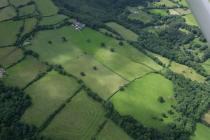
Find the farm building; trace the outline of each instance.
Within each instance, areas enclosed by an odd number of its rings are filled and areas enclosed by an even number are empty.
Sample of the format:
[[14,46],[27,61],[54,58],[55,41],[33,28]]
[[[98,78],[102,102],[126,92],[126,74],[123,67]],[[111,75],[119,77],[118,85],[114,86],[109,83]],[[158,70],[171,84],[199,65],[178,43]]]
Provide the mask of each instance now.
[[75,19],[72,23],[72,26],[77,30],[81,30],[86,27],[86,25],[76,20]]
[[5,72],[6,71],[2,68],[0,68],[0,78],[2,78]]

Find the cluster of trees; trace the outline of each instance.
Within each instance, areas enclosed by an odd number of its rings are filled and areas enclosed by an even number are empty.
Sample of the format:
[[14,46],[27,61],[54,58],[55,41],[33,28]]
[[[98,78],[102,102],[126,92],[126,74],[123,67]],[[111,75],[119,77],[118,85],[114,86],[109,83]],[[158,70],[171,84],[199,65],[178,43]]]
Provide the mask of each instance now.
[[23,91],[17,88],[9,87],[5,86],[1,80],[0,82],[0,130],[0,139],[3,140],[44,140],[45,138],[39,135],[38,131],[37,130],[34,126],[30,126],[19,122],[20,118],[26,109],[28,107],[31,105],[31,101],[29,97],[23,93]]
[[177,123],[182,126],[182,128],[189,133],[191,133],[194,131],[196,122],[200,121],[201,116],[206,112],[207,112],[209,106],[210,100],[210,88],[209,84],[205,83],[206,84],[195,82],[197,81],[191,81],[190,79],[186,79],[183,75],[176,74],[168,70],[165,74],[165,78],[166,77],[174,83],[174,94],[177,102],[177,106],[173,106],[176,111],[182,114],[182,115],[179,119],[178,117]]

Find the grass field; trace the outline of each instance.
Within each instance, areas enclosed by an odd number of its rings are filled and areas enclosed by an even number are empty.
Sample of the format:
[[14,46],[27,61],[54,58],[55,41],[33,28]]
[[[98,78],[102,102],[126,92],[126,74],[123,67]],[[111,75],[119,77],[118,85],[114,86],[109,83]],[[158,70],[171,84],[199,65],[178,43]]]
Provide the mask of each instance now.
[[21,50],[14,47],[7,47],[5,48],[0,48],[0,65],[1,65],[6,68],[7,67],[21,59],[23,56],[23,54]]
[[110,22],[105,24],[110,27],[117,32],[125,39],[131,41],[137,41],[138,37],[139,36],[130,30],[122,26],[121,25],[114,22]]
[[128,19],[133,20],[138,20],[146,24],[147,23],[153,22],[151,21],[153,20],[152,16],[141,10],[135,10],[137,11],[132,11],[130,15],[129,14]]
[[192,136],[190,140],[209,140],[210,136],[210,128],[200,123],[198,123],[196,129],[194,136]]
[[[127,81],[122,78],[105,67],[99,63],[90,56],[85,56],[81,57],[63,65],[66,71],[75,75],[83,80],[84,80],[88,87],[89,87],[94,91],[99,94],[102,98],[106,100],[108,98],[117,90],[123,85],[127,83]],[[86,76],[81,76],[81,72],[84,72]],[[97,70],[92,69],[96,66]]]
[[63,15],[53,15],[55,16],[45,17],[43,18],[39,24],[42,25],[49,25],[58,23],[64,20],[65,19],[69,18],[68,17]]
[[204,77],[199,74],[194,70],[193,69],[188,67],[184,65],[173,62],[172,61],[170,68],[171,70],[179,74],[182,74],[186,77],[194,81],[203,82],[205,81],[205,77]]
[[25,34],[31,32],[33,30],[37,23],[37,19],[35,18],[28,18],[27,20],[26,18],[24,25],[24,29],[23,34]]
[[11,4],[12,4],[16,7],[21,6],[19,5],[24,5],[30,2],[32,0],[9,0]]
[[145,74],[150,72],[153,71],[153,70],[146,66],[132,61],[126,57],[117,53],[114,53],[108,50],[104,50],[100,49],[102,50],[97,51],[95,55],[96,59],[100,61],[101,63],[105,65],[109,68],[115,72],[119,74],[126,79],[131,81],[132,80],[138,77],[145,75]]
[[35,5],[28,5],[30,6],[25,6],[21,8],[19,8],[19,15],[22,16],[30,15],[34,13],[35,11]]
[[9,0],[1,0],[0,3],[0,8],[3,7],[7,6],[9,4],[8,1]]
[[[175,104],[175,100],[173,96],[173,86],[172,82],[166,79],[162,76],[158,74],[150,74],[146,76],[133,82],[129,85],[127,87],[126,86],[124,91],[120,91],[111,98],[112,103],[113,102],[114,106],[118,112],[119,111],[122,115],[130,115],[134,117],[134,118],[146,126],[156,128],[163,129],[165,125],[165,124],[169,123],[173,121],[173,116],[168,115],[167,111],[172,110],[171,105]],[[160,103],[157,99],[162,96],[165,101],[165,103]],[[163,118],[162,113],[167,114],[168,118]],[[162,117],[164,121],[160,121]]]
[[[120,46],[118,41],[108,37],[102,34],[91,29],[87,28],[79,32],[74,30],[72,27],[64,27],[64,28],[57,30],[42,32],[39,33],[32,42],[32,46],[27,49],[31,49],[39,54],[41,59],[48,62],[56,64],[61,64],[67,71],[85,79],[86,83],[102,96],[103,98],[107,98],[126,81],[119,76],[121,76],[126,79],[132,80],[137,77],[141,76],[149,72],[156,70],[160,70],[163,68],[156,63],[145,55],[126,43],[124,43],[124,46]],[[80,72],[88,73],[87,77],[81,77]],[[64,42],[62,41],[62,37],[65,37],[68,41]],[[102,42],[106,43],[106,47],[101,47]],[[94,65],[98,67],[97,71],[93,70]],[[98,86],[95,86],[95,82],[92,81],[94,80],[98,81]],[[111,49],[115,49],[115,52],[111,52]],[[51,44],[47,43],[52,40]],[[111,80],[113,78],[116,80]],[[86,41],[89,40],[89,42]]]
[[208,74],[210,74],[210,59],[209,59],[202,64],[202,65]]
[[8,75],[8,76],[5,77],[4,82],[8,85],[15,86],[19,86],[17,87],[23,88],[25,86],[35,78],[40,73],[45,71],[46,70],[46,66],[37,61],[36,59],[31,57],[27,57],[27,58],[13,67],[9,69],[6,71]]
[[198,24],[196,20],[195,19],[192,14],[189,14],[182,17],[184,18],[186,23],[193,26],[198,26]]
[[10,6],[8,7],[7,7],[3,9],[0,10],[0,21],[2,21],[10,19],[16,16],[16,12],[14,8]]
[[111,121],[109,120],[106,125],[105,125],[103,129],[100,133],[96,139],[97,140],[132,140],[132,138],[131,138],[119,127]]
[[75,92],[79,87],[79,85],[76,80],[73,79],[66,76],[61,75],[54,71],[52,71],[40,80],[36,82],[29,87],[24,91],[28,94],[29,94],[32,99],[32,106],[29,107],[26,111],[21,120],[27,123],[35,125],[38,127],[42,125],[42,124],[48,117],[51,114],[65,101],[75,93]]
[[152,14],[163,16],[167,16],[169,14],[167,10],[157,9],[152,9],[148,11]]
[[176,4],[169,0],[160,0],[160,2],[154,2],[153,5],[156,6],[161,6],[172,7],[176,6]]
[[44,130],[43,134],[55,140],[91,140],[91,137],[95,135],[97,130],[98,130],[99,126],[105,119],[104,117],[105,113],[101,105],[89,98],[84,91],[83,91],[76,95],[70,103],[66,105],[66,107],[59,113],[48,127]]
[[41,12],[42,16],[48,16],[57,14],[58,10],[58,9],[53,3],[51,0],[37,0],[35,1],[37,5],[40,12]]
[[0,32],[1,30],[0,39],[0,46],[10,45],[14,43],[15,43],[15,42],[17,38],[16,36],[19,32],[20,28],[23,23],[22,21],[8,21],[6,22],[1,22],[0,25]]

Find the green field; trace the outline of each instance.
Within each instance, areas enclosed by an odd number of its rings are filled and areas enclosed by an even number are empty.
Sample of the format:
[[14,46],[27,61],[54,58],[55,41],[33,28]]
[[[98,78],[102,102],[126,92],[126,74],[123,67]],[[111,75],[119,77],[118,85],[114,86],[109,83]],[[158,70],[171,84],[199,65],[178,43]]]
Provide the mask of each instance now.
[[157,9],[152,9],[148,11],[152,14],[163,16],[167,16],[169,14],[167,10]]
[[4,7],[8,5],[8,3],[9,5],[8,0],[1,0],[0,3],[0,7]]
[[[111,98],[112,103],[113,103],[116,110],[120,112],[123,115],[130,115],[134,117],[134,118],[146,126],[156,128],[163,129],[165,125],[173,121],[173,116],[169,115],[167,112],[170,110],[172,110],[171,105],[175,104],[176,102],[173,96],[173,86],[172,82],[166,79],[162,76],[158,74],[150,74],[140,79],[136,80],[127,86],[126,86],[124,91],[120,91]],[[160,103],[157,99],[162,96],[165,101],[165,103]],[[164,113],[169,117],[167,118],[163,118],[162,113]],[[163,121],[159,121],[162,117]]]
[[16,16],[16,12],[14,8],[10,6],[8,7],[7,7],[3,9],[0,10],[0,21],[2,21],[10,19]]
[[153,5],[156,6],[160,6],[173,7],[177,5],[170,0],[160,0],[160,2],[154,2]]
[[111,121],[108,121],[100,133],[96,139],[97,140],[131,140],[133,139],[129,137],[124,131]]
[[179,74],[181,74],[185,76],[187,78],[189,78],[194,81],[203,82],[205,81],[205,77],[204,77],[199,74],[193,69],[184,65],[173,62],[172,61],[170,68],[171,70]]
[[193,26],[198,26],[198,24],[196,20],[193,16],[192,14],[189,14],[182,17],[184,18],[186,23]]
[[7,47],[5,48],[0,48],[0,65],[1,65],[6,68],[7,67],[21,59],[23,56],[23,54],[21,50],[14,47]]
[[210,74],[210,59],[209,59],[202,64],[202,65],[208,74]]
[[91,137],[95,135],[97,130],[98,130],[99,126],[105,119],[104,114],[105,116],[105,112],[102,107],[102,106],[87,96],[87,94],[83,91],[76,95],[70,103],[66,105],[66,107],[58,114],[50,125],[44,130],[43,134],[54,140],[91,140]]
[[68,17],[63,15],[53,15],[55,16],[45,17],[43,18],[39,24],[42,25],[49,25],[58,23],[64,20],[65,19],[69,18]]
[[37,0],[35,1],[38,7],[38,10],[41,12],[42,16],[48,16],[57,14],[58,10],[58,9],[53,3],[51,0]]
[[104,50],[100,49],[102,50],[97,51],[95,55],[96,59],[100,61],[101,63],[105,65],[112,70],[119,74],[126,79],[131,81],[132,80],[138,77],[145,75],[145,74],[153,71],[153,70],[146,66],[132,61],[128,58],[124,56],[117,53],[114,53],[108,50]]
[[27,123],[35,125],[38,127],[42,125],[42,124],[49,116],[51,114],[63,103],[70,97],[72,96],[79,87],[79,85],[76,80],[73,79],[66,76],[61,75],[54,71],[49,73],[44,77],[40,80],[36,82],[29,87],[24,91],[28,94],[29,94],[32,99],[32,106],[29,107],[26,111],[21,120]]
[[21,6],[19,5],[24,5],[30,2],[32,0],[9,0],[11,4],[12,4],[16,7]]
[[131,13],[128,17],[128,19],[133,20],[138,20],[146,24],[147,23],[153,22],[151,21],[153,20],[152,16],[141,10],[137,9],[136,10],[134,9],[131,10],[130,8]]
[[35,11],[35,5],[28,5],[30,6],[25,6],[21,8],[19,8],[19,15],[22,16],[30,15],[34,13]]
[[210,136],[210,128],[200,123],[198,123],[196,129],[195,133],[191,138],[191,140],[209,140]]
[[14,43],[15,43],[15,42],[17,38],[17,36],[16,36],[19,32],[20,28],[23,23],[23,21],[9,21],[5,22],[1,22],[0,25],[0,32],[1,30],[0,39],[0,46],[10,45]]
[[30,57],[27,57],[27,58],[13,67],[12,67],[5,72],[7,72],[7,76],[5,77],[4,82],[8,85],[13,86],[17,86],[21,88],[25,87],[25,86],[35,78],[36,78],[38,74],[45,71],[46,70],[46,66],[41,63],[34,58]]
[[139,36],[130,30],[122,26],[121,25],[114,22],[110,22],[105,24],[110,27],[117,32],[125,39],[131,41],[137,41],[138,37]]
[[24,25],[24,29],[23,34],[25,34],[31,32],[33,30],[37,23],[37,19],[35,18],[28,18],[27,20],[26,18]]
[[[87,28],[79,32],[74,30],[72,27],[65,27],[58,30],[47,31],[39,33],[32,42],[32,44],[29,48],[36,52],[40,55],[40,59],[56,64],[61,64],[68,72],[80,77],[80,78],[85,79],[85,81],[95,92],[99,93],[102,97],[106,99],[123,84],[127,82],[123,79],[133,80],[135,78],[143,75],[149,72],[156,70],[160,70],[163,68],[158,65],[152,60],[148,57],[131,46],[125,43],[123,47],[119,45],[118,41],[108,37],[91,29]],[[87,76],[83,77],[79,74],[83,72],[87,73]],[[65,37],[68,41],[64,42],[62,41],[62,37]],[[100,47],[103,41],[107,47]],[[110,50],[111,48],[116,50],[116,52],[111,52]],[[98,67],[97,71],[93,70],[94,66]],[[52,44],[47,43],[52,40]],[[97,83],[93,82],[94,80],[98,81]],[[87,40],[91,40],[88,43]],[[94,85],[97,84],[97,86]]]
[[[127,83],[127,81],[122,78],[102,65],[91,57],[89,56],[84,56],[77,59],[73,60],[69,63],[67,63],[63,65],[66,71],[73,74],[78,77],[82,79],[86,84],[89,87],[105,100],[108,98],[123,85]],[[81,72],[84,72],[86,76],[81,76]],[[96,67],[97,69],[98,70],[94,70],[93,67]]]

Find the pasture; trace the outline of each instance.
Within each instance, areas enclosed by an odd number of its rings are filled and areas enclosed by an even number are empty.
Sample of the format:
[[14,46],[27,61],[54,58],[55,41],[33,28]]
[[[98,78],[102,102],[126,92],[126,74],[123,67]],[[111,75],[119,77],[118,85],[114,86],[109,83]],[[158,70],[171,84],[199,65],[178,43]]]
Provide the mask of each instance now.
[[21,50],[14,47],[8,47],[4,48],[0,48],[0,65],[1,65],[6,68],[7,67],[11,65],[19,60],[23,57],[23,54]]
[[205,69],[208,74],[210,74],[210,59],[209,59],[202,64],[202,65],[204,69]]
[[167,10],[161,9],[152,9],[148,11],[150,12],[148,13],[161,16],[165,16],[169,15],[169,12]]
[[184,65],[178,63],[172,62],[170,67],[168,68],[171,69],[173,72],[184,75],[185,77],[190,79],[194,81],[203,82],[205,81],[205,77],[204,77],[199,74],[193,69]]
[[18,35],[21,25],[22,27],[23,21],[7,21],[5,22],[1,22],[0,25],[0,32],[1,30],[0,39],[0,46],[4,46],[14,44],[17,38],[17,33]]
[[3,7],[7,6],[9,4],[8,1],[9,0],[1,0],[0,3],[0,8]]
[[[116,110],[122,115],[130,115],[134,117],[134,118],[146,126],[149,127],[157,128],[161,130],[164,128],[165,124],[167,124],[173,121],[173,116],[166,113],[170,110],[174,110],[171,107],[172,104],[173,106],[176,102],[173,96],[173,86],[172,82],[162,76],[158,74],[150,74],[134,81],[125,87],[124,90],[120,91],[111,98],[112,103],[113,103]],[[163,97],[164,103],[161,103],[159,100],[160,96],[162,99]],[[162,117],[164,113],[167,117]]]
[[38,9],[42,15],[43,16],[48,16],[57,14],[58,10],[58,9],[51,0],[37,0],[35,1],[38,7]]
[[19,8],[19,15],[22,16],[30,15],[34,13],[35,11],[35,5],[28,5],[30,6],[25,6],[21,8]]
[[16,7],[21,6],[19,5],[24,5],[30,2],[32,0],[9,0],[11,4],[15,6]]
[[[86,84],[92,88],[96,92],[100,94],[100,96],[106,99],[115,91],[128,80],[132,80],[147,73],[153,71],[160,70],[163,68],[157,64],[151,59],[131,46],[126,43],[122,46],[120,46],[118,41],[112,38],[106,36],[100,33],[88,28],[84,29],[80,32],[76,31],[71,27],[66,27],[56,30],[39,32],[32,42],[32,46],[28,48],[36,52],[40,55],[40,59],[55,64],[61,64],[68,72],[80,77],[80,78],[85,79]],[[85,76],[81,76],[81,72],[88,74]],[[93,80],[96,80],[98,86],[95,86],[95,81],[93,84]],[[105,47],[101,47],[102,42],[104,41]],[[61,41],[64,36],[67,41]],[[93,67],[97,67],[98,69],[94,71]],[[110,51],[114,48],[114,52]],[[49,45],[49,40],[51,42]]]
[[106,124],[102,130],[99,134],[97,138],[95,139],[98,140],[132,140],[132,138],[127,135],[126,132],[125,132],[119,127],[111,121],[109,120]]
[[38,22],[36,18],[29,18],[25,20],[24,25],[24,29],[23,34],[25,34],[31,32],[33,30],[37,23]]
[[198,123],[196,127],[196,130],[193,136],[192,135],[190,140],[209,140],[210,136],[210,128],[200,123]]
[[161,0],[158,2],[154,2],[153,5],[155,6],[159,6],[172,7],[176,7],[176,4],[170,0]]
[[133,20],[138,20],[146,24],[152,22],[153,19],[152,16],[141,10],[137,9],[136,10],[134,9],[131,10],[130,8],[130,12],[132,13],[128,16],[128,19]]
[[117,53],[111,52],[110,50],[106,50],[100,49],[102,50],[98,50],[95,54],[96,59],[101,63],[103,64],[110,69],[118,74],[125,79],[129,80],[130,81],[134,79],[144,75],[148,73],[153,71],[151,68],[136,62],[130,60],[129,58],[125,57],[124,56]]
[[186,23],[193,26],[198,26],[198,24],[196,20],[192,14],[189,14],[182,17],[184,18]]
[[27,88],[25,91],[32,99],[32,104],[26,111],[21,120],[27,123],[32,124],[38,127],[40,127],[43,123],[49,116],[51,114],[63,103],[70,97],[74,94],[76,90],[78,90],[80,86],[77,82],[77,81],[73,79],[66,76],[61,75],[58,73],[54,71],[53,71],[49,73],[44,77]]
[[16,16],[16,12],[14,8],[10,6],[2,9],[0,9],[0,21],[2,21],[10,19]]
[[37,77],[37,75],[46,70],[46,66],[34,58],[30,57],[28,57],[22,61],[14,66],[8,69],[7,71],[7,75],[4,79],[4,81],[7,85],[20,87],[21,88],[25,87],[26,85]]
[[68,19],[68,17],[64,15],[52,15],[54,16],[47,17],[43,17],[39,24],[42,25],[50,25],[58,23],[66,19]]
[[[93,57],[89,56],[83,56],[79,58],[65,64],[63,64],[64,69],[68,72],[71,73],[80,78],[85,82],[88,87],[89,87],[101,97],[105,100],[108,98],[123,85],[127,83],[128,82],[117,74],[111,71],[95,60]],[[85,76],[80,74],[83,73],[85,74]]]
[[114,22],[110,22],[105,24],[117,32],[125,39],[131,41],[137,41],[138,37],[138,35],[132,31],[126,28],[121,25]]
[[100,104],[96,102],[87,96],[87,94],[83,91],[82,91],[74,97],[70,103],[66,105],[64,109],[57,115],[48,127],[44,130],[43,134],[55,140],[85,140],[83,139],[91,140],[92,136],[94,136],[99,128],[100,124],[102,124],[105,119],[104,114],[105,116],[105,112]]

